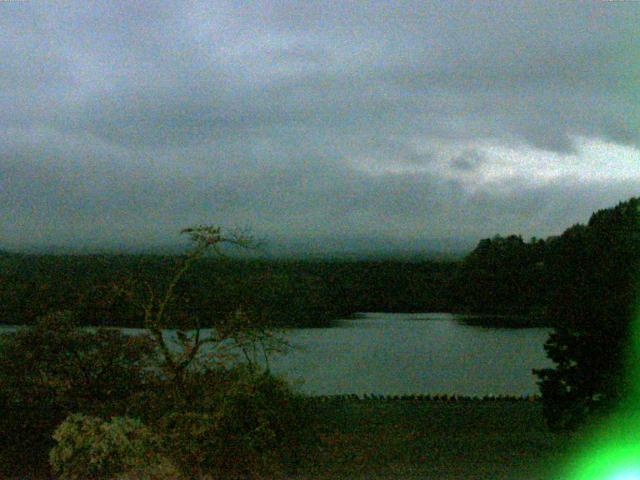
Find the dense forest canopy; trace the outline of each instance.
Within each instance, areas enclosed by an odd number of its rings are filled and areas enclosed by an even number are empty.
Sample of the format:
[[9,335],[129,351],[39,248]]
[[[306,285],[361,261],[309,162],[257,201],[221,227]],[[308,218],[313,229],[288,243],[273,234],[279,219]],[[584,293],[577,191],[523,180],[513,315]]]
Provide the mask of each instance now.
[[[327,325],[331,319],[347,316],[357,311],[439,311],[448,309],[445,292],[447,282],[452,276],[455,266],[452,262],[352,261],[285,261],[214,258],[204,258],[197,262],[177,287],[177,299],[172,306],[174,316],[196,315],[206,318],[223,316],[239,307],[251,310],[273,323],[282,325],[313,326]],[[0,321],[13,324],[30,323],[51,310],[75,309],[88,325],[141,326],[142,315],[131,298],[145,294],[146,284],[160,289],[178,265],[180,258],[142,255],[84,255],[72,256],[50,255],[14,255],[6,257],[0,276]]]
[[556,368],[537,371],[545,405],[545,414],[550,425],[556,428],[572,428],[592,416],[612,408],[630,394],[633,386],[625,367],[637,364],[637,359],[628,358],[632,347],[632,327],[636,312],[640,282],[640,199],[634,198],[613,208],[598,211],[592,215],[587,225],[577,225],[567,230],[549,245],[548,257],[553,276],[548,303],[549,314],[556,318],[556,328],[545,346],[549,357],[556,363]]
[[[617,207],[594,213],[587,225],[574,225],[558,236],[527,241],[516,235],[484,239],[460,261],[412,260],[293,260],[221,258],[209,257],[199,260],[180,283],[170,313],[177,319],[192,316],[207,318],[223,316],[239,307],[253,311],[274,324],[293,326],[324,326],[334,319],[362,311],[408,312],[425,311],[443,311],[505,316],[502,326],[519,325],[515,318],[528,318],[524,325],[554,325],[571,321],[588,322],[591,317],[599,317],[602,306],[595,300],[587,273],[597,268],[599,275],[619,279],[620,284],[606,293],[618,298],[617,304],[630,304],[631,292],[620,285],[626,285],[628,275],[620,276],[631,267],[626,261],[636,247],[635,240],[624,236],[631,226],[623,222],[625,209],[633,210],[638,200],[633,199]],[[102,325],[139,326],[143,316],[132,300],[144,294],[149,286],[160,289],[180,263],[181,255],[30,255],[1,252],[0,257],[0,322],[14,324],[33,323],[36,318],[56,310],[70,309],[78,312],[87,324]]]

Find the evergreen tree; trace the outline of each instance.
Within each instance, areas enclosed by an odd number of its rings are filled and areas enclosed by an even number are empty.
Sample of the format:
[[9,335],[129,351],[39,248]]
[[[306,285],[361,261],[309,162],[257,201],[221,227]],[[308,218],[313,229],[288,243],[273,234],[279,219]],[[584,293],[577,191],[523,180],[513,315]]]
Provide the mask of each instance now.
[[632,199],[613,208],[594,213],[587,226],[576,225],[548,243],[545,262],[550,289],[548,309],[558,326],[550,336],[545,346],[548,355],[556,364],[555,368],[534,371],[538,377],[543,400],[545,415],[550,426],[556,429],[573,428],[593,415],[607,411],[624,397],[630,386],[626,381],[624,367],[628,351],[640,265],[640,199]]

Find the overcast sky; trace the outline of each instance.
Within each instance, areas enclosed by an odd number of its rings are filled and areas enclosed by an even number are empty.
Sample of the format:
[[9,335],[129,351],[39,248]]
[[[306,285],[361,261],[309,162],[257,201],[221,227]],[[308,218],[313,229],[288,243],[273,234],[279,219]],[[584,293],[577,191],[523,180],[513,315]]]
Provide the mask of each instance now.
[[11,247],[140,245],[174,242],[181,227],[203,222],[251,228],[258,236],[298,239],[357,237],[411,242],[453,238],[474,239],[508,233],[544,237],[588,219],[590,213],[640,193],[640,3],[629,1],[576,2],[380,1],[294,1],[256,2],[83,2],[0,1],[0,244]]

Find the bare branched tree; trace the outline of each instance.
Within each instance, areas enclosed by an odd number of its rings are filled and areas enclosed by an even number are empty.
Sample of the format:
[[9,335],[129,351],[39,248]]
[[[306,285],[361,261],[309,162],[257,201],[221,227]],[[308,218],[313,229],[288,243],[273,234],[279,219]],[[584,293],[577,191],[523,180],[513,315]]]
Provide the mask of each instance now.
[[[233,351],[240,351],[247,362],[257,367],[261,355],[268,369],[268,355],[275,352],[285,352],[289,345],[274,333],[273,329],[254,315],[250,315],[239,305],[232,315],[222,321],[205,321],[197,315],[192,317],[192,324],[189,329],[180,328],[176,332],[179,348],[173,350],[163,334],[163,329],[174,327],[168,308],[176,298],[176,289],[180,282],[198,260],[210,252],[218,256],[224,256],[223,246],[231,246],[247,250],[258,248],[260,243],[247,233],[239,231],[223,232],[220,227],[204,225],[182,229],[181,234],[188,235],[193,245],[184,256],[165,288],[158,292],[146,282],[146,295],[138,306],[144,311],[144,326],[154,340],[161,355],[161,365],[164,372],[175,384],[178,389],[183,389],[185,377],[189,370],[198,363],[200,353],[205,345],[213,345],[212,350],[205,358],[206,362],[222,363],[233,356]],[[201,334],[201,330],[207,327],[211,328],[211,334],[205,337]]]

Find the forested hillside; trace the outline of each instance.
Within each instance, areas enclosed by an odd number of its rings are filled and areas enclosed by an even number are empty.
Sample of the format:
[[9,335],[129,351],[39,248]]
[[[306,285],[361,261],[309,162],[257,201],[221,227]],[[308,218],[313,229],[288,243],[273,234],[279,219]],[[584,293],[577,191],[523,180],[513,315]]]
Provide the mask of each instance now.
[[633,323],[638,313],[640,287],[640,199],[635,198],[609,209],[601,210],[592,215],[587,225],[578,225],[569,229],[550,246],[549,262],[553,267],[552,287],[549,298],[549,315],[556,319],[556,328],[545,346],[549,357],[557,364],[555,368],[538,371],[547,420],[555,428],[572,428],[596,414],[606,411],[634,393],[633,404],[637,401],[638,388],[636,383],[638,346],[637,325]]
[[468,312],[494,314],[521,314],[544,318],[546,323],[555,325],[569,322],[583,324],[594,318],[621,316],[632,306],[637,256],[640,249],[638,199],[631,199],[615,207],[594,212],[587,224],[576,224],[566,229],[561,235],[550,237],[545,240],[533,238],[527,243],[520,236],[496,237],[480,241],[477,247],[459,265],[452,283],[450,304],[456,309]]
[[[252,311],[272,324],[292,326],[325,326],[333,319],[364,311],[405,312],[441,311],[500,316],[499,326],[553,325],[571,318],[581,319],[599,315],[598,291],[595,271],[606,280],[618,279],[605,295],[617,298],[618,304],[627,304],[631,301],[625,258],[630,258],[638,245],[627,234],[631,226],[623,223],[625,209],[633,209],[638,200],[633,199],[614,208],[594,213],[588,224],[572,226],[559,236],[526,241],[515,235],[484,239],[461,261],[368,260],[364,261],[238,259],[210,257],[199,260],[177,286],[177,296],[169,310],[175,321],[196,316],[206,325],[211,317],[219,318],[240,307]],[[87,325],[141,326],[142,322],[141,302],[153,292],[163,290],[183,258],[179,256],[136,255],[26,255],[0,252],[0,322],[16,324],[33,323],[36,318],[52,311],[68,309],[76,311]]]
[[[446,288],[455,268],[454,263],[381,261],[354,262],[332,261],[273,261],[206,258],[197,262],[177,287],[177,296],[171,307],[171,314],[177,322],[186,316],[198,316],[205,325],[211,317],[219,318],[240,307],[253,311],[271,323],[290,326],[321,326],[329,324],[331,320],[360,311],[440,311],[448,309]],[[2,258],[2,270],[0,274],[0,322],[16,324],[33,323],[37,317],[56,310],[74,309],[88,325],[141,326],[143,313],[139,305],[150,293],[162,290],[179,264],[180,257],[113,255],[83,255],[77,256],[4,254]]]

